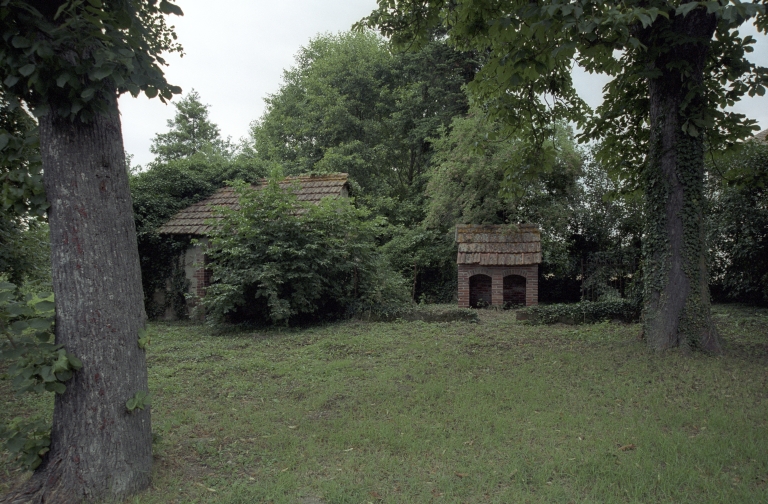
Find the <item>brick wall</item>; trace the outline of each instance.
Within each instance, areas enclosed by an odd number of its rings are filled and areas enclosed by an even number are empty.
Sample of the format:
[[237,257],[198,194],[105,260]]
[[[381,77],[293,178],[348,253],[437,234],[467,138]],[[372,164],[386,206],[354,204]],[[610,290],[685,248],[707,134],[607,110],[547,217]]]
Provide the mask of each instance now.
[[201,267],[194,271],[194,277],[195,293],[198,298],[204,297],[205,293],[205,288],[210,285],[211,275],[211,270]]
[[476,275],[485,275],[491,278],[491,297],[493,306],[504,306],[504,278],[513,275],[525,278],[525,306],[538,305],[538,264],[521,266],[490,266],[468,265],[458,265],[458,303],[460,307],[471,307],[473,299],[477,296],[472,294],[471,284],[476,283],[469,280]]

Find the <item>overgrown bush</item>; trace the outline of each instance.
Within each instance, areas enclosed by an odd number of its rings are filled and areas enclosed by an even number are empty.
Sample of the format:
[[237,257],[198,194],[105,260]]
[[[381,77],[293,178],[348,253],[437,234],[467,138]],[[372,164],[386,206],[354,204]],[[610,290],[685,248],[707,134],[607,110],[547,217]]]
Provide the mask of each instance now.
[[[176,314],[183,317],[186,312],[186,303],[184,299],[183,268],[179,266],[179,259],[189,245],[189,236],[159,235],[156,230],[179,211],[210,196],[215,190],[223,186],[225,180],[236,179],[255,181],[267,173],[257,162],[246,160],[229,160],[223,156],[198,153],[190,157],[164,162],[152,162],[146,171],[133,174],[130,181],[145,300],[145,309],[150,318],[162,316],[168,307],[172,305]],[[165,305],[161,306],[155,302],[154,295],[157,290],[166,290],[170,283],[171,289],[165,295]]]
[[402,278],[393,272],[376,247],[376,237],[382,222],[377,219],[371,219],[367,210],[354,207],[351,200],[326,198],[318,205],[299,202],[291,188],[281,189],[274,177],[261,191],[254,191],[245,183],[234,184],[240,199],[240,210],[221,209],[222,219],[210,239],[207,255],[212,273],[212,285],[208,287],[203,302],[208,318],[214,321],[266,321],[276,323],[336,318],[368,310],[380,311],[407,302],[408,295]]
[[530,307],[525,310],[529,317],[529,322],[536,324],[544,324],[565,323],[570,324],[593,323],[616,319],[626,322],[638,321],[640,315],[641,305],[637,302],[619,298],[613,298],[599,301],[584,301],[576,303],[541,305]]
[[457,289],[457,271],[456,260],[457,248],[453,232],[443,233],[436,229],[429,229],[422,225],[412,228],[401,226],[390,226],[387,233],[389,240],[382,247],[382,251],[395,269],[407,281],[412,299],[421,303],[449,303],[455,300]]

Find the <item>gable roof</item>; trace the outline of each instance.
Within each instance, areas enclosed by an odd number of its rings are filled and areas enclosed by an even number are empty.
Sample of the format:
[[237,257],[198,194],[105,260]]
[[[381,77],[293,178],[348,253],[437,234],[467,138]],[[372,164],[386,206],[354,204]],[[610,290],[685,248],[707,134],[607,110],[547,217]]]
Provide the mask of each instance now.
[[536,225],[530,224],[521,224],[517,226],[517,231],[506,225],[473,225],[461,224],[456,226],[456,240],[458,244],[458,251],[457,264],[490,266],[497,265],[508,266],[537,264],[541,262],[541,242],[540,231]]
[[760,133],[755,134],[754,138],[760,141],[764,142],[768,141],[767,137],[768,135],[768,129],[758,132]]
[[[226,207],[235,210],[239,210],[239,197],[232,187],[225,187],[216,191],[212,196],[189,207],[179,212],[157,230],[161,234],[175,234],[205,236],[212,230],[212,226],[205,224],[209,219],[214,218],[213,207]],[[295,185],[295,193],[299,201],[318,203],[324,198],[329,197],[335,198],[347,197],[349,192],[348,177],[347,173],[335,173],[330,174],[287,177],[278,184],[284,189],[290,188]],[[250,186],[255,190],[259,190],[268,184],[268,179],[262,179],[257,183]]]

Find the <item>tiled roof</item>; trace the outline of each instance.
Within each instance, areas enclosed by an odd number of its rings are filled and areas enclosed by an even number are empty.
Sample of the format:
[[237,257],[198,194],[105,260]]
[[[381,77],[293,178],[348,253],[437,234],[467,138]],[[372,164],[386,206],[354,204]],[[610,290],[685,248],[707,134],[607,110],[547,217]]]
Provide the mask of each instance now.
[[[213,229],[205,222],[214,217],[212,207],[227,207],[235,210],[239,209],[238,195],[232,187],[225,187],[218,190],[210,197],[192,205],[176,214],[157,231],[161,234],[177,234],[205,236]],[[295,186],[295,193],[298,200],[319,203],[322,198],[329,197],[335,198],[348,196],[348,177],[346,173],[335,173],[331,174],[288,177],[279,183],[282,188],[287,188]],[[252,185],[253,189],[258,190],[266,185],[267,179],[262,179],[259,183]]]
[[521,224],[516,227],[501,225],[456,225],[456,240],[458,244],[458,251],[457,264],[472,265],[499,265],[508,266],[537,264],[541,262],[541,245],[540,231],[536,225],[528,224]]
[[768,131],[768,129],[761,131],[754,136],[755,139],[765,142],[767,141]]

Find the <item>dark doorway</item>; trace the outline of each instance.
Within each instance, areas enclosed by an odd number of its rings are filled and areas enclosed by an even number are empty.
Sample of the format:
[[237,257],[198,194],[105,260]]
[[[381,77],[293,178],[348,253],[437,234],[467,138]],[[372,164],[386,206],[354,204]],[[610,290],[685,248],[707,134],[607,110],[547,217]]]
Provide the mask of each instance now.
[[471,277],[469,281],[470,285],[470,306],[474,308],[480,308],[492,305],[492,280],[490,276],[479,274]]
[[518,275],[510,275],[503,278],[503,302],[505,307],[507,307],[526,304],[526,281],[525,277]]

